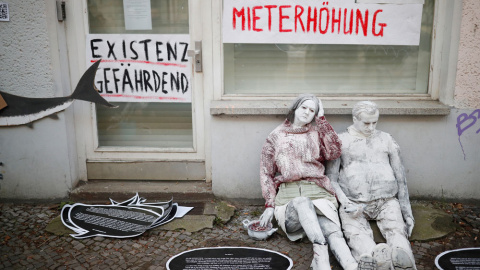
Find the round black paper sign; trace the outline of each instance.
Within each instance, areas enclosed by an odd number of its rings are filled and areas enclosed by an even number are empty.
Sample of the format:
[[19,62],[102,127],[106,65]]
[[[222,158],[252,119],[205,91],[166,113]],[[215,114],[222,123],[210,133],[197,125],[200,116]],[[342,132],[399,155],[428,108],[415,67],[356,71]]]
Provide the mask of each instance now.
[[277,252],[265,249],[242,247],[213,247],[209,248],[203,248],[191,250],[178,254],[169,259],[166,266],[168,270],[287,270],[291,269],[293,262],[289,257]]
[[447,251],[442,253],[437,256],[435,260],[435,264],[439,270],[467,270],[480,269],[480,248],[466,248],[464,249],[460,249]]

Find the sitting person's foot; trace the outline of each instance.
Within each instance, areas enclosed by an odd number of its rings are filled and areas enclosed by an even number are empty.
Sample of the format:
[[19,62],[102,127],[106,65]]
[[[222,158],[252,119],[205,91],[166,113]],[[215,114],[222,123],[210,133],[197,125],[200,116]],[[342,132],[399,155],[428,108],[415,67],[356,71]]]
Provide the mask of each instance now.
[[371,255],[366,253],[366,254],[361,255],[358,262],[358,270],[375,270],[377,269],[376,264],[372,256]]
[[395,270],[416,270],[415,264],[412,260],[409,255],[404,249],[398,247],[393,249],[392,254],[392,262]]
[[391,249],[388,245],[384,243],[379,243],[381,244],[377,244],[373,250],[372,255],[373,258],[376,263],[377,267],[378,270],[390,270],[392,266],[392,253]]

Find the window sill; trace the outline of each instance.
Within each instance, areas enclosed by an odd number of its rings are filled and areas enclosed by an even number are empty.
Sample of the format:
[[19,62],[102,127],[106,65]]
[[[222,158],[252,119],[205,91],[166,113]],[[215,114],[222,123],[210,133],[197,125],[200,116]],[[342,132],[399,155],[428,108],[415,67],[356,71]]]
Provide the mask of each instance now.
[[[233,116],[240,115],[286,115],[291,102],[290,100],[228,100],[222,101],[212,101],[210,105],[210,114],[214,116],[225,115],[229,115]],[[451,108],[443,104],[438,101],[428,100],[375,100],[382,115],[449,115]],[[359,100],[322,100],[326,115],[342,115],[351,114],[352,107]]]

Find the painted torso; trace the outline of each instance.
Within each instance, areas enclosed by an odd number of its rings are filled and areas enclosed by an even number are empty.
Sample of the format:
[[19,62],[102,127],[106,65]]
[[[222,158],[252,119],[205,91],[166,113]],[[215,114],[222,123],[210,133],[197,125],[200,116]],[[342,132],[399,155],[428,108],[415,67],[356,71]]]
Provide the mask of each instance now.
[[338,136],[342,142],[341,168],[338,182],[347,197],[352,200],[358,202],[366,202],[382,198],[388,198],[395,197],[398,192],[398,185],[390,161],[390,155],[398,146],[389,134],[377,130],[375,133],[368,137],[353,136],[346,131]]

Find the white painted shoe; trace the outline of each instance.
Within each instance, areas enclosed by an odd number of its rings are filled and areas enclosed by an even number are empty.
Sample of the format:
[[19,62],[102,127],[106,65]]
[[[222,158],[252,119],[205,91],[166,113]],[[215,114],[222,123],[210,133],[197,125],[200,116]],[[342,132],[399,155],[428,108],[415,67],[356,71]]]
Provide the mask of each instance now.
[[415,264],[412,260],[407,252],[403,249],[397,247],[393,249],[392,254],[392,262],[395,270],[416,270]]
[[366,253],[366,254],[361,255],[358,262],[358,270],[377,270],[375,261],[371,255]]
[[378,270],[391,270],[392,268],[392,251],[390,247],[386,244],[384,243],[380,243],[375,246],[373,250],[372,255],[373,258],[376,263],[377,267]]

